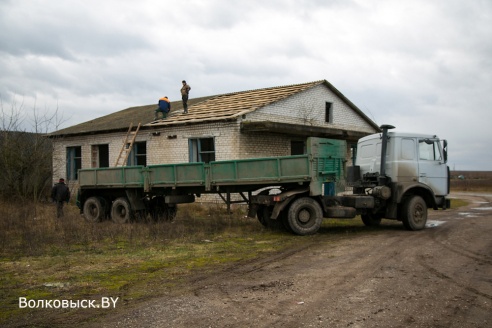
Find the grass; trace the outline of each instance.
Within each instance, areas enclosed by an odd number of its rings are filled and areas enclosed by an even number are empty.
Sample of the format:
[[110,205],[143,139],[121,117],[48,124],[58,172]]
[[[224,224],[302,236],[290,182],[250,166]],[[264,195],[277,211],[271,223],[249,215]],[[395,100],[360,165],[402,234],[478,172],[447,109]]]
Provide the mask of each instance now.
[[[193,204],[180,207],[175,222],[116,224],[111,222],[91,223],[84,221],[75,205],[65,207],[65,218],[55,219],[55,208],[50,204],[37,204],[18,206],[8,203],[0,203],[0,309],[0,326],[18,326],[55,327],[89,320],[108,312],[92,309],[41,309],[19,308],[19,297],[25,297],[29,300],[94,300],[99,304],[101,297],[119,298],[118,309],[150,298],[171,294],[184,285],[191,275],[214,272],[235,263],[315,242],[332,242],[337,235],[368,233],[375,230],[365,228],[360,219],[350,220],[325,220],[318,235],[297,238],[288,232],[266,229],[255,219],[246,218],[245,209],[236,207],[233,214],[227,214],[222,206],[204,206]],[[467,205],[464,201],[452,199],[452,207]]]
[[452,191],[464,191],[487,192],[492,192],[492,171],[452,171],[451,174],[450,186]]
[[[94,309],[37,309],[19,308],[19,297],[25,297],[29,300],[91,300],[103,297],[119,297],[121,304],[131,303],[173,292],[173,287],[184,282],[191,274],[219,269],[228,265],[278,251],[299,243],[299,239],[286,232],[265,229],[256,220],[245,218],[245,213],[239,208],[234,215],[227,215],[222,207],[191,205],[181,207],[174,223],[166,222],[156,224],[136,223],[119,225],[108,222],[94,224],[84,221],[74,206],[65,207],[65,218],[58,220],[54,218],[55,210],[51,205],[37,205],[35,217],[33,207],[18,208],[5,203],[0,206],[0,325],[23,325],[28,323],[38,327],[48,322],[50,327],[56,325],[52,318],[60,318],[69,313],[82,317],[92,317],[102,312],[94,313]],[[313,237],[300,239],[307,242]]]
[[459,208],[460,207],[466,206],[470,203],[468,201],[461,199],[451,199],[451,209]]

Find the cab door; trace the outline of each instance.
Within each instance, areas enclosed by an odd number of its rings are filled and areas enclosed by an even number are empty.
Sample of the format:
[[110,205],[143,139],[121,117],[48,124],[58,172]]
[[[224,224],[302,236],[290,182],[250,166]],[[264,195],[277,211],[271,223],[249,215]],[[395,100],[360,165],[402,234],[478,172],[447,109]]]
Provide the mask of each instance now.
[[440,142],[436,139],[422,138],[424,139],[419,139],[419,182],[428,185],[434,191],[435,195],[439,196],[448,194],[448,171],[443,154]]

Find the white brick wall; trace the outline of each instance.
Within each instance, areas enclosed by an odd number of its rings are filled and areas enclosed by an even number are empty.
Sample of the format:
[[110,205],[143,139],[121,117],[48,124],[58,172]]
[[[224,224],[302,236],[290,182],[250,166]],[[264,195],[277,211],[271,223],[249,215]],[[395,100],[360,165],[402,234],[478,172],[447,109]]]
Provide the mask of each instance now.
[[[313,126],[326,127],[373,133],[374,129],[349,106],[323,84],[317,86],[294,95],[288,98],[260,109],[247,115],[246,120],[251,121],[272,121]],[[325,123],[325,110],[326,102],[331,102],[333,105],[333,123]]]

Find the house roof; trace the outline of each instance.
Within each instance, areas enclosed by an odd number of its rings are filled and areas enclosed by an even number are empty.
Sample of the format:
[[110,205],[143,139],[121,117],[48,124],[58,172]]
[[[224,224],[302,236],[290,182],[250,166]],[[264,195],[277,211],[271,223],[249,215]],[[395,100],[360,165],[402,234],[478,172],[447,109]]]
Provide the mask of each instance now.
[[166,119],[153,121],[155,105],[148,105],[128,108],[84,123],[53,132],[48,136],[80,135],[119,131],[126,131],[131,123],[135,124],[139,122],[147,128],[186,124],[191,124],[234,119],[265,106],[271,104],[318,85],[323,84],[331,90],[377,130],[379,130],[378,126],[331,84],[326,79],[307,83],[258,89],[192,99],[188,100],[188,114],[182,114],[183,108],[181,101],[171,102],[171,110]]

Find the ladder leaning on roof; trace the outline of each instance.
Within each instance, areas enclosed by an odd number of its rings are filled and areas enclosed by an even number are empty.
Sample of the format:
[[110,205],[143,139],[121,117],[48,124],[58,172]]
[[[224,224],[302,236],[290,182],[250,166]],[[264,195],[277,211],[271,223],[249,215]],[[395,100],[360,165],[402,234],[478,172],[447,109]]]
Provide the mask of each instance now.
[[116,167],[122,166],[126,166],[127,160],[132,148],[141,125],[141,123],[139,123],[135,131],[132,131],[133,127],[133,123],[131,123],[129,128],[125,139],[123,143],[122,148],[116,161],[115,166]]

